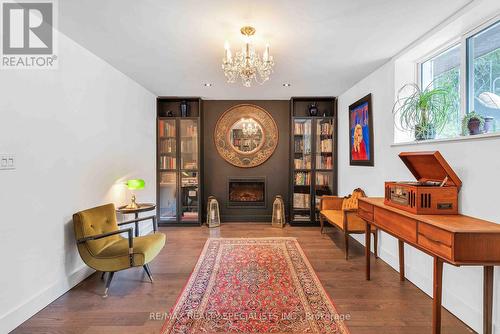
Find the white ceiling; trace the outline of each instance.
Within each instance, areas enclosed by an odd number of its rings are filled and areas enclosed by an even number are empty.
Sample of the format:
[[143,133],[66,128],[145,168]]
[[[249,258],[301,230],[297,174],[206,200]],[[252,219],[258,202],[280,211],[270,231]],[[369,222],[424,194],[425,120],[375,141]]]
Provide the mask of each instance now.
[[[270,0],[241,1],[227,0],[182,1],[148,0],[102,0],[98,1],[64,0],[59,2],[59,26],[61,31],[157,95],[180,96],[201,96],[205,98],[236,99],[286,99],[292,96],[338,95],[380,66],[398,52],[470,1],[462,0],[321,0],[314,1]],[[226,84],[220,67],[225,39],[229,41],[233,49],[241,46],[240,27],[249,23],[256,27],[255,46],[260,51],[269,41],[276,64],[271,80],[262,85],[245,88],[240,83]],[[203,87],[204,82],[211,82],[214,87]],[[286,88],[281,85],[287,81],[293,86]]]

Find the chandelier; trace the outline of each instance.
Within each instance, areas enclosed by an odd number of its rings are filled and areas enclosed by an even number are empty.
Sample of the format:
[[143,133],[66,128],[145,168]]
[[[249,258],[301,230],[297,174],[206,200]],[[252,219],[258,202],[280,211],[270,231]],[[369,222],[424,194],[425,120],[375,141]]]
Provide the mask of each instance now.
[[257,134],[258,130],[257,126],[252,122],[251,121],[246,119],[242,119],[242,130],[243,134],[247,137],[249,137],[253,136]]
[[249,26],[245,26],[240,29],[241,34],[245,36],[245,45],[240,52],[238,50],[233,58],[228,42],[225,43],[225,53],[222,65],[222,68],[225,76],[228,83],[234,83],[240,77],[244,86],[247,87],[251,87],[252,81],[262,84],[268,80],[273,70],[274,63],[273,58],[269,52],[269,45],[267,45],[262,57],[256,53],[250,42],[251,36],[255,35],[255,28]]

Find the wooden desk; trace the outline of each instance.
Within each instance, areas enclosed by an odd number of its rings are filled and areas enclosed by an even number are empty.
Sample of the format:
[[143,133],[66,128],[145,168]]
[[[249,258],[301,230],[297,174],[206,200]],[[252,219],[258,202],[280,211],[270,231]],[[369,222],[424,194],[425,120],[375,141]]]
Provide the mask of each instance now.
[[404,282],[404,242],[434,257],[433,298],[433,334],[440,334],[441,328],[442,271],[444,262],[457,266],[468,265],[479,265],[484,267],[483,312],[483,326],[485,334],[492,334],[493,285],[494,265],[500,265],[500,225],[490,222],[462,215],[416,215],[385,205],[383,198],[360,198],[358,215],[366,221],[366,231],[365,235],[366,245],[366,279],[370,280],[370,235],[371,224],[399,239],[399,255],[400,279]]

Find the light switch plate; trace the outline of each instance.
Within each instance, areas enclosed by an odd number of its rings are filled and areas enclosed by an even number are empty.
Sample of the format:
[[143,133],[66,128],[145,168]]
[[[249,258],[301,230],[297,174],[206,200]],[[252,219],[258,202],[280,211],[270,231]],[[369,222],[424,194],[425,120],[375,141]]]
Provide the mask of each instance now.
[[14,170],[16,167],[16,160],[14,155],[12,154],[0,154],[0,170]]

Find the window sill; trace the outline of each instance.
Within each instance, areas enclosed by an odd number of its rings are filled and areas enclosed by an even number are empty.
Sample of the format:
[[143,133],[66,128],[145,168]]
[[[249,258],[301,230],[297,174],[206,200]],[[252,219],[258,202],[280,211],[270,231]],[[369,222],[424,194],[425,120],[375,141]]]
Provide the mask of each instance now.
[[402,142],[396,143],[391,144],[391,147],[401,146],[418,145],[422,145],[436,143],[456,142],[465,141],[469,141],[478,139],[482,139],[484,140],[494,138],[500,138],[500,131],[495,133],[491,133],[475,135],[455,137],[456,138],[447,138],[427,140],[417,141]]

